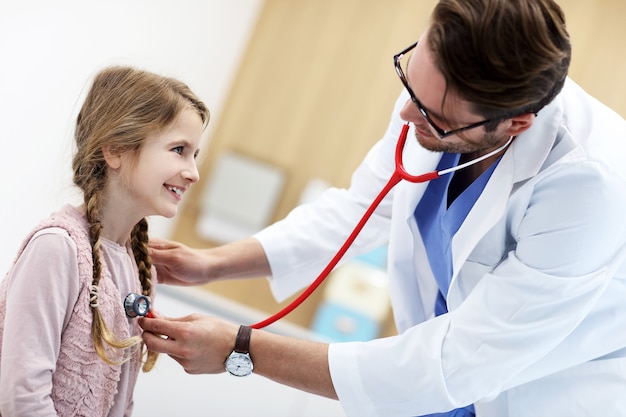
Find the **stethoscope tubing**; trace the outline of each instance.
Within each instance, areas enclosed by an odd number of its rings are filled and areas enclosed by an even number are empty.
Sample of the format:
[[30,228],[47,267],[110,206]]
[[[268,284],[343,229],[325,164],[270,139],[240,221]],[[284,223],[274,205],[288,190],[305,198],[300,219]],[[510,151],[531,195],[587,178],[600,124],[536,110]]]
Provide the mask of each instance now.
[[265,319],[250,326],[255,329],[260,329],[270,325],[289,314],[306,300],[319,286],[328,276],[345,254],[380,203],[394,186],[395,187],[402,179],[412,183],[421,183],[430,181],[439,177],[459,170],[474,164],[492,156],[505,149],[512,142],[513,136],[502,146],[480,157],[457,166],[439,171],[434,171],[419,175],[412,175],[405,169],[402,156],[409,128],[409,123],[405,123],[403,126],[397,142],[395,153],[395,166],[394,171],[386,184],[375,198],[351,233],[335,255],[315,280],[296,298],[292,302],[276,313]]
[[291,312],[306,300],[319,286],[326,278],[345,254],[347,250],[352,244],[362,229],[382,200],[395,185],[400,181],[400,177],[394,173],[387,183],[366,211],[352,232],[348,237],[344,243],[317,278],[295,299],[291,303],[275,314],[262,321],[252,325],[250,327],[257,329],[263,328],[271,324],[284,317]]

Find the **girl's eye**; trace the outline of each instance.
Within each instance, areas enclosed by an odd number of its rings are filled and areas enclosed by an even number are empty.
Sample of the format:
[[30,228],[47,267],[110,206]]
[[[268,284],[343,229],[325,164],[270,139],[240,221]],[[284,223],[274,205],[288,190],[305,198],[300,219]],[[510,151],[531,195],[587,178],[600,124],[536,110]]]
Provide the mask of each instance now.
[[182,146],[177,146],[172,149],[172,151],[180,155],[181,154],[183,153],[184,147]]

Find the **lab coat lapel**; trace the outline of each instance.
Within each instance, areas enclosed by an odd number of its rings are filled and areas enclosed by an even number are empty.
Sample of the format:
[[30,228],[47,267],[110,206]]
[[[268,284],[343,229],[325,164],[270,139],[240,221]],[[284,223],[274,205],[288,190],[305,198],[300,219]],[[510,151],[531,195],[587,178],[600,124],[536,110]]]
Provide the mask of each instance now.
[[512,158],[504,158],[493,173],[485,188],[468,214],[465,220],[453,238],[452,243],[453,265],[453,275],[450,287],[454,285],[456,278],[461,267],[477,244],[503,215],[514,183],[513,179]]

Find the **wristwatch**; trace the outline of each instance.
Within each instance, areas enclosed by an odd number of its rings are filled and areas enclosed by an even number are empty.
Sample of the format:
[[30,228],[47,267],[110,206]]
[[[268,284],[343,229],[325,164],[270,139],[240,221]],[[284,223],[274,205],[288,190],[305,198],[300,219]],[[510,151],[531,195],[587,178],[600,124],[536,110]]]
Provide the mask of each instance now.
[[250,375],[253,370],[253,363],[249,353],[249,346],[252,329],[247,326],[241,325],[238,332],[234,349],[232,353],[227,358],[225,364],[226,370],[232,375],[242,377]]

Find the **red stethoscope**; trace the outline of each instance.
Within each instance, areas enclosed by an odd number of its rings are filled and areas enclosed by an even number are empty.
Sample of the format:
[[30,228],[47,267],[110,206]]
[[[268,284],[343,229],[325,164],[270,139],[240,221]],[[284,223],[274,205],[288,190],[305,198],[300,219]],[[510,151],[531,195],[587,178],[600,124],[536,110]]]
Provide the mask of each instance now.
[[[264,320],[250,326],[255,329],[261,329],[275,322],[284,317],[304,302],[319,286],[327,277],[344,255],[380,203],[390,190],[403,179],[412,183],[420,183],[427,182],[432,180],[475,164],[504,150],[512,142],[513,136],[502,146],[478,158],[450,168],[438,171],[434,171],[419,175],[412,175],[405,169],[403,161],[403,152],[409,128],[409,123],[405,123],[399,136],[395,152],[395,166],[394,171],[387,183],[373,201],[344,243],[317,278],[295,299],[288,305],[273,315]],[[124,302],[126,313],[129,317],[153,317],[150,311],[150,300],[147,296],[131,293],[126,298]]]
[[255,329],[261,329],[273,323],[287,315],[304,302],[318,287],[327,277],[341,259],[352,244],[383,198],[387,195],[389,191],[403,179],[412,183],[420,183],[427,182],[445,175],[470,166],[490,157],[504,150],[512,141],[514,137],[510,137],[506,143],[498,148],[480,157],[454,167],[438,171],[434,171],[419,175],[412,175],[405,169],[403,161],[403,152],[406,141],[410,123],[406,122],[403,126],[397,142],[395,153],[395,168],[393,173],[387,183],[373,201],[360,220],[352,232],[338,251],[318,277],[295,299],[288,305],[278,312],[264,320],[250,326]]

